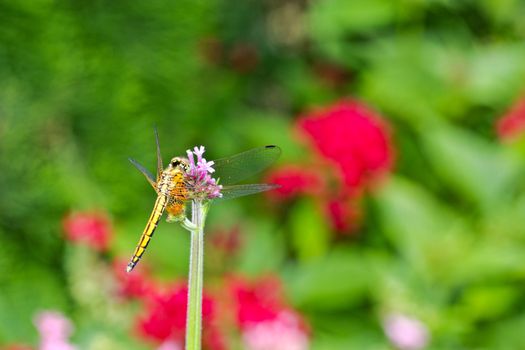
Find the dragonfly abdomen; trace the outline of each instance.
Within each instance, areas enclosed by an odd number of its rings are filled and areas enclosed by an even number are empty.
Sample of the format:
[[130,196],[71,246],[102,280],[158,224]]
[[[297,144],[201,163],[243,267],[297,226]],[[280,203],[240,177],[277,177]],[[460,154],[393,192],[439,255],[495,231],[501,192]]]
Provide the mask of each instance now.
[[166,207],[168,199],[164,194],[159,194],[156,201],[152,212],[145,228],[141,236],[136,248],[133,256],[128,264],[127,268],[127,272],[131,272],[141,258],[144,253],[159,222],[163,212]]

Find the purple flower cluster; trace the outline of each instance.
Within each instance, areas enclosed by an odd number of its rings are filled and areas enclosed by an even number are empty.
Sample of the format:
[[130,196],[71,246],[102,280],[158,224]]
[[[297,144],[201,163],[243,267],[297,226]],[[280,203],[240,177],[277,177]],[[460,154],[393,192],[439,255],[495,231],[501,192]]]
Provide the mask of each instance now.
[[[187,176],[187,180],[192,198],[205,199],[213,199],[222,197],[221,191],[222,186],[217,183],[216,179],[211,177],[211,174],[216,171],[213,167],[214,163],[213,161],[208,161],[202,156],[205,152],[204,146],[194,147],[194,151],[186,150],[190,167]],[[194,154],[198,158],[195,163]]]

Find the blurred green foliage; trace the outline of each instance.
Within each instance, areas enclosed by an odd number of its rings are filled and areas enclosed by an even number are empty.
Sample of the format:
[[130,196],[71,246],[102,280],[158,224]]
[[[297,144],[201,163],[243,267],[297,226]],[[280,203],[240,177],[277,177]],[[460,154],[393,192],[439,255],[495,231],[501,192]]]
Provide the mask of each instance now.
[[[235,270],[254,275],[274,271],[282,276],[292,303],[306,316],[313,328],[313,349],[389,349],[380,325],[382,313],[392,310],[411,314],[425,322],[432,334],[431,349],[525,349],[523,309],[525,305],[525,196],[523,182],[525,155],[518,145],[503,145],[495,138],[493,123],[525,89],[525,2],[518,0],[495,1],[410,0],[230,1],[65,1],[0,1],[0,344],[15,342],[36,343],[36,332],[30,318],[40,309],[61,309],[73,317],[78,328],[77,342],[88,348],[126,348],[137,345],[121,330],[104,328],[93,313],[112,307],[87,305],[75,293],[75,279],[93,277],[96,267],[73,267],[75,259],[62,238],[61,220],[69,210],[100,208],[111,214],[117,235],[108,258],[130,255],[154,200],[154,193],[126,159],[129,155],[154,169],[153,124],[158,126],[165,159],[195,145],[205,144],[212,159],[263,144],[279,144],[284,150],[282,162],[298,162],[307,157],[292,133],[293,119],[310,108],[352,95],[367,102],[389,120],[395,139],[397,157],[395,175],[367,200],[364,224],[355,237],[335,237],[309,197],[285,207],[273,208],[265,201],[245,199],[215,207],[210,213],[209,228],[240,226],[245,242],[235,264]],[[186,276],[188,240],[182,229],[162,223],[146,256],[156,274],[167,279]],[[330,75],[318,66],[332,67]]]

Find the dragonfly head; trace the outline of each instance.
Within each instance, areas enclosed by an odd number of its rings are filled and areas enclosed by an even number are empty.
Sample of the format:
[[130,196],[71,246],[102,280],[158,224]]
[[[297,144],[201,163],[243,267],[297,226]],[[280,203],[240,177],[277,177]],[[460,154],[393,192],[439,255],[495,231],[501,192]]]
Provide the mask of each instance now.
[[185,158],[179,157],[175,157],[171,159],[170,163],[170,167],[174,169],[178,168],[184,171],[185,172],[189,171],[189,163],[187,159]]

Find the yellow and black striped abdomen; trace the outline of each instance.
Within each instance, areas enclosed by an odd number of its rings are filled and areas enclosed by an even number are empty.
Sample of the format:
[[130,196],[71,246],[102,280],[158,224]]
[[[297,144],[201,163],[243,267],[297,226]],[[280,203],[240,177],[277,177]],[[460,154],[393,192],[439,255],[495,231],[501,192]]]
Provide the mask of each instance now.
[[127,268],[127,272],[132,271],[144,253],[155,230],[166,206],[168,201],[167,196],[159,193],[152,212],[145,228],[141,236],[136,248],[133,256],[128,264]]

